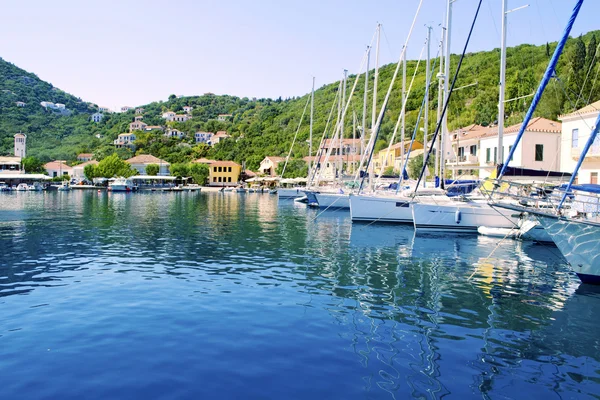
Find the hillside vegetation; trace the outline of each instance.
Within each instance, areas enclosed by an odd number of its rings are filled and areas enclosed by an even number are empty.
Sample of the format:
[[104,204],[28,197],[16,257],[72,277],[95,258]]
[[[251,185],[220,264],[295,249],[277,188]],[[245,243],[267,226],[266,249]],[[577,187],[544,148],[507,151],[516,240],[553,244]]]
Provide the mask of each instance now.
[[[149,153],[173,163],[184,163],[199,157],[205,157],[246,162],[246,167],[254,170],[266,155],[287,155],[310,92],[301,97],[288,99],[251,99],[209,94],[179,98],[172,96],[167,100],[144,105],[144,122],[150,125],[166,125],[188,133],[183,140],[165,138],[160,131],[138,134],[137,153]],[[99,108],[53,87],[36,76],[0,59],[0,154],[11,154],[13,134],[20,131],[28,134],[28,154],[43,160],[58,159],[74,160],[79,152],[93,152],[101,159],[115,152],[112,142],[119,133],[127,132],[134,116],[133,111],[107,115],[101,123],[92,123],[89,116]],[[546,91],[536,114],[551,119],[600,99],[600,84],[596,83],[600,67],[597,62],[597,40],[600,30],[570,40],[557,68],[557,79],[553,80]],[[476,84],[454,92],[449,108],[449,124],[451,129],[475,123],[486,125],[496,122],[499,73],[499,49],[467,54],[456,87]],[[507,49],[507,79],[506,99],[512,99],[530,95],[535,91],[556,44],[552,43],[543,46],[523,45]],[[317,147],[340,83],[335,81],[316,90],[315,97],[313,150]],[[425,90],[425,65],[421,61],[407,105],[406,132],[412,134]],[[381,129],[381,139],[377,147],[385,145],[390,136],[401,108],[401,79],[397,79]],[[345,125],[346,136],[352,137],[353,113],[361,126],[364,78],[360,75]],[[233,137],[212,147],[194,144],[194,131],[214,131],[225,130]],[[528,106],[531,96],[506,103],[507,124],[519,122]],[[294,158],[308,155],[309,122],[307,109],[293,152]],[[184,123],[166,122],[161,118],[162,112],[169,110],[179,112],[185,105],[194,107],[192,119]],[[380,68],[378,104],[382,103],[396,64],[390,64]],[[437,80],[430,88],[430,133],[434,129],[437,104]],[[70,115],[42,108],[40,101],[50,101],[65,104]],[[413,60],[407,64],[407,82],[411,80],[418,62]],[[231,121],[218,122],[216,116],[223,113],[233,114]],[[371,70],[368,97],[370,106],[374,76]],[[455,70],[459,55],[453,55],[451,61],[451,76]],[[131,150],[119,149],[118,154],[123,158],[131,156]],[[349,76],[347,93],[357,77]],[[26,107],[16,107],[16,100],[27,103]]]

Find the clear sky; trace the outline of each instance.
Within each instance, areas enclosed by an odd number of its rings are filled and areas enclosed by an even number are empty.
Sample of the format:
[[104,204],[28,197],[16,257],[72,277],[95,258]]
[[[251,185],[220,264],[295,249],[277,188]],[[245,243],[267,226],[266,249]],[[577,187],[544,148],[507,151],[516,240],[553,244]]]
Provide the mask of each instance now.
[[[252,97],[283,97],[300,96],[310,91],[311,77],[316,76],[317,87],[341,78],[343,68],[356,73],[364,50],[371,40],[377,22],[382,22],[381,63],[397,61],[419,0],[374,0],[370,1],[340,0],[261,0],[247,1],[185,0],[174,2],[160,1],[106,0],[99,2],[75,0],[43,1],[4,1],[0,29],[0,57],[38,75],[42,79],[85,100],[114,109],[123,105],[135,106],[158,100],[166,100],[169,94],[196,95],[207,92]],[[529,3],[529,8],[509,14],[508,46],[526,43],[540,44],[558,40],[575,0],[507,0],[509,9]],[[501,0],[484,0],[469,51],[488,50],[500,46],[500,26]],[[445,11],[445,0],[425,0],[409,48],[409,58],[418,58],[426,35],[425,23],[434,26],[434,37],[438,40]],[[452,52],[462,50],[478,0],[457,0],[453,7]],[[600,1],[586,0],[571,36],[599,28]]]

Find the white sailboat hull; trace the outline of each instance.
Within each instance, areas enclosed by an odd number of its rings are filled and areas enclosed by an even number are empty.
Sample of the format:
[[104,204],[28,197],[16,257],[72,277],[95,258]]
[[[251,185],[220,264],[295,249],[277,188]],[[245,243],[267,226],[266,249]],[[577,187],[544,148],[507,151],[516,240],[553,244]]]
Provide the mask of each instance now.
[[598,250],[598,243],[600,243],[600,226],[597,224],[550,216],[535,214],[536,218],[544,228],[567,261],[583,283],[600,284],[600,253]]
[[496,228],[516,228],[518,219],[512,216],[511,210],[494,209],[485,202],[466,202],[452,201],[454,202],[443,204],[435,204],[413,203],[412,207],[415,230],[420,231],[445,232],[454,232],[477,233],[480,226]]
[[327,208],[346,209],[350,208],[349,194],[327,193],[314,193],[320,208]]
[[412,224],[413,220],[412,210],[411,206],[410,199],[398,196],[391,197],[385,197],[353,195],[349,197],[350,209],[351,217],[352,221],[375,221],[382,222]]

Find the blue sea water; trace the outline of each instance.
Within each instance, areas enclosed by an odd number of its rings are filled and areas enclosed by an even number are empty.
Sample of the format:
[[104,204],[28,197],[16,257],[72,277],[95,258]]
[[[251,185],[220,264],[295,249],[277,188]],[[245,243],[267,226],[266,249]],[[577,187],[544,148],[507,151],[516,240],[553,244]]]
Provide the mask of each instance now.
[[411,227],[383,225],[352,224],[347,211],[321,212],[266,194],[208,193],[106,193],[72,192],[0,194],[0,399],[403,399],[407,398],[574,399],[600,397],[600,290],[580,284],[555,247],[472,236],[415,236]]

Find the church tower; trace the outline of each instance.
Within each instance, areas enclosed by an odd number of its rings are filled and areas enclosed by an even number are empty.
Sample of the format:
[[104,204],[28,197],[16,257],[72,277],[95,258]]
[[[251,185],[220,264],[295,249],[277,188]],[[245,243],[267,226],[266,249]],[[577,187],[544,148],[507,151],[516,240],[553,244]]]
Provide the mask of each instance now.
[[26,135],[21,133],[19,133],[14,135],[14,156],[17,157],[25,158],[26,156]]

